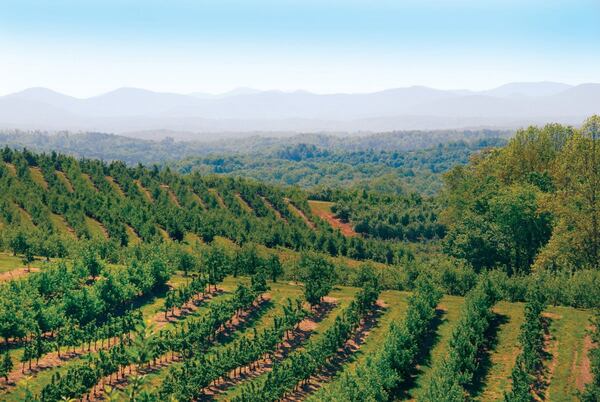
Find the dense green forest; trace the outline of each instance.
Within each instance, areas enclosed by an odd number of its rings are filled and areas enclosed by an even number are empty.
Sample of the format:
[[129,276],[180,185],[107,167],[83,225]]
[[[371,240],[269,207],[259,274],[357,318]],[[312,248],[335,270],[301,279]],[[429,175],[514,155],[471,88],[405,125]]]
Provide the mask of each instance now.
[[[551,125],[520,130],[508,141],[494,137],[455,141],[414,150],[401,149],[399,136],[389,135],[352,139],[347,145],[305,142],[240,153],[211,154],[152,166],[71,156],[55,151],[44,153],[6,147],[1,151],[0,191],[0,399],[9,401],[110,400],[148,401],[191,400],[274,401],[278,400],[349,401],[583,400],[594,401],[599,396],[598,315],[592,310],[600,308],[600,117],[593,116],[580,128]],[[338,230],[336,224],[350,225],[354,232]],[[367,144],[383,139],[381,150]]]
[[56,151],[79,157],[121,161],[131,165],[139,164],[167,166],[182,173],[221,174],[232,176],[254,178],[263,182],[286,185],[297,185],[304,188],[321,187],[340,187],[351,185],[393,192],[417,191],[429,194],[435,193],[441,186],[440,174],[453,165],[466,163],[471,155],[485,148],[503,145],[509,132],[481,130],[483,131],[403,132],[354,137],[344,137],[328,135],[306,135],[280,138],[256,137],[208,142],[183,142],[166,139],[162,141],[149,141],[113,135],[94,133],[75,134],[63,133],[50,135],[39,133],[0,133],[0,143],[18,150],[25,148],[40,151]]
[[[161,141],[145,140],[127,136],[93,132],[83,133],[60,132],[56,133],[13,131],[5,130],[0,133],[0,144],[19,149],[26,148],[40,152],[54,151],[78,157],[102,159],[108,161],[117,160],[132,164],[155,164],[197,156],[243,154],[271,154],[283,148],[307,145],[331,151],[356,152],[370,150],[378,151],[395,150],[400,152],[432,148],[442,144],[457,142],[475,143],[480,140],[490,140],[494,141],[498,138],[508,138],[513,132],[504,130],[448,130],[426,131],[404,131],[359,135],[310,134],[267,133],[237,138],[189,141],[176,141],[169,136]],[[217,133],[210,138],[220,138]]]

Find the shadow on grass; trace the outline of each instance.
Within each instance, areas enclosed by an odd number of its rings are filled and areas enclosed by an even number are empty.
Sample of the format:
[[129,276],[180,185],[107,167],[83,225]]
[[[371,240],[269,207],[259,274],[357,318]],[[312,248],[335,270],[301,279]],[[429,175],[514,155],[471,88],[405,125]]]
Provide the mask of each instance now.
[[424,334],[425,339],[418,351],[416,360],[417,364],[411,376],[401,383],[397,389],[393,393],[396,398],[400,400],[411,399],[410,391],[415,387],[418,377],[423,373],[422,366],[431,366],[432,358],[431,353],[433,349],[439,342],[441,337],[437,332],[439,326],[447,320],[444,316],[445,315],[445,311],[441,309],[435,309],[435,316],[432,321],[429,329],[425,335]]
[[216,342],[222,344],[229,342],[237,337],[241,332],[250,327],[256,325],[257,321],[262,317],[270,310],[274,307],[274,303],[270,300],[263,299],[258,304],[253,306],[249,312],[242,317],[238,317],[238,322],[218,334]]
[[541,319],[544,332],[544,349],[542,353],[542,367],[538,370],[535,381],[533,385],[533,390],[535,394],[539,399],[544,400],[549,386],[549,379],[552,370],[551,366],[554,356],[551,351],[554,340],[550,331],[550,328],[552,324],[552,317],[542,315]]
[[507,324],[510,320],[508,316],[494,312],[489,326],[484,336],[485,338],[484,344],[478,354],[478,366],[477,370],[474,374],[472,383],[466,389],[472,397],[478,396],[482,391],[484,387],[486,377],[492,365],[490,356],[490,352],[496,348],[498,343],[498,333],[501,326]]

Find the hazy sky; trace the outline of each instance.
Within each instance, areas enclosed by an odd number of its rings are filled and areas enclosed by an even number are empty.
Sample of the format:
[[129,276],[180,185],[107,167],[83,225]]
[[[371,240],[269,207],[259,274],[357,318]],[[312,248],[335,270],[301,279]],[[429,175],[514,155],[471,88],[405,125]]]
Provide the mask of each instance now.
[[0,8],[0,95],[33,86],[43,86],[76,96],[89,96],[124,86],[140,87],[160,91],[187,92],[197,91],[220,92],[240,86],[285,90],[304,89],[316,92],[362,92],[409,85],[425,85],[444,89],[455,88],[484,89],[512,81],[560,81],[569,83],[600,82],[600,0],[471,0],[319,1],[141,0],[2,0]]

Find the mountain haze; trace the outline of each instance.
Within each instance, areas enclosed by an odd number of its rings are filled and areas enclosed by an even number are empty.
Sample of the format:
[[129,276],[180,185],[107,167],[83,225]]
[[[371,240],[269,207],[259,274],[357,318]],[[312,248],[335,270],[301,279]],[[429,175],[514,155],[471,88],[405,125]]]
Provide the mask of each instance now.
[[486,91],[442,90],[419,86],[390,89],[373,93],[355,94],[317,94],[304,91],[286,92],[273,90],[261,91],[249,88],[239,88],[224,94],[214,95],[203,93],[180,94],[156,92],[135,88],[122,88],[100,95],[84,99],[67,96],[45,88],[33,88],[0,97],[0,128],[38,129],[51,131],[66,130],[95,130],[121,133],[171,131],[189,133],[188,137],[211,138],[207,133],[226,132],[246,133],[261,132],[360,132],[421,129],[453,129],[482,127],[513,128],[531,124],[543,124],[551,121],[577,125],[588,115],[600,113],[600,84],[591,83],[574,86],[550,82],[511,83]]

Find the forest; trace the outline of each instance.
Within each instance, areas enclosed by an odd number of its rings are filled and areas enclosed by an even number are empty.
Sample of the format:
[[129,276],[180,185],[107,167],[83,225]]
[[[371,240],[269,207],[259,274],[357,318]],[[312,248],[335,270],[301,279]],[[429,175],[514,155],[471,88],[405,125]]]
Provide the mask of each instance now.
[[[301,139],[241,140],[237,149],[226,141],[201,150],[171,142],[110,146],[119,137],[107,138],[99,154],[87,155],[93,136],[71,140],[67,134],[48,140],[40,150],[15,142],[14,133],[1,137],[0,192],[0,401],[194,401],[198,400],[265,401],[598,401],[600,396],[600,116],[592,116],[580,128],[555,124],[521,129],[512,135],[504,132],[436,132],[422,138],[416,133],[370,135],[346,140],[318,135]],[[120,151],[133,150],[120,161]]]

